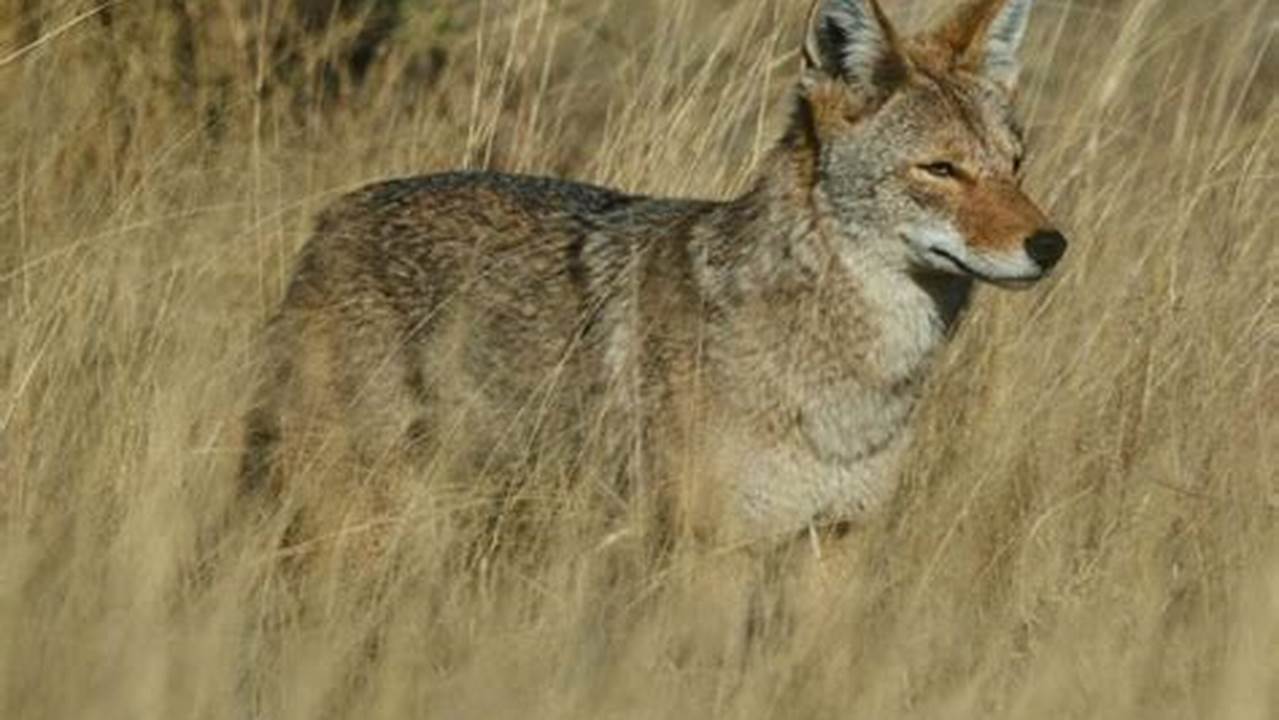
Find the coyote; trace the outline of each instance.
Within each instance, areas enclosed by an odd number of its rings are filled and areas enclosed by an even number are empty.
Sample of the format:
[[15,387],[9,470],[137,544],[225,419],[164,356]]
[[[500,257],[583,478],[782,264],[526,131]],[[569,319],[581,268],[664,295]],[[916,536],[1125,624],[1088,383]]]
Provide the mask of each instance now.
[[[654,497],[663,517],[696,534],[759,540],[859,518],[889,496],[926,372],[969,301],[975,281],[1020,288],[1044,278],[1062,258],[1068,243],[1019,187],[1024,138],[1012,106],[1031,0],[970,0],[938,28],[909,38],[899,35],[876,0],[819,0],[812,9],[788,126],[744,195],[725,201],[647,197],[561,180],[478,171],[386,181],[352,192],[324,211],[302,252],[281,309],[268,328],[264,375],[249,419],[243,481],[288,492],[306,486],[317,449],[339,447],[357,470],[346,475],[351,490],[377,483],[388,461],[407,462],[425,483],[442,455],[474,477],[500,474],[508,485],[557,452],[569,473],[590,474],[611,498]],[[341,483],[312,489],[307,503],[332,503],[346,491]]]

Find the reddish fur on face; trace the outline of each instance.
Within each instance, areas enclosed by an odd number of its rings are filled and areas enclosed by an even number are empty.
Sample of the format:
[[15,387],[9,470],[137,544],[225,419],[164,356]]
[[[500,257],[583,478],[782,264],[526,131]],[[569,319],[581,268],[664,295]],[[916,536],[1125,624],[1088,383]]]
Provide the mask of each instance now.
[[1048,227],[1048,220],[1036,204],[1009,179],[988,177],[955,181],[917,181],[914,196],[920,203],[933,208],[954,221],[956,228],[972,249],[997,254],[1019,251],[1034,233]]
[[1010,182],[1001,180],[984,180],[963,189],[955,213],[957,228],[972,248],[998,253],[1020,250],[1035,232],[1048,226],[1043,213],[1023,192]]

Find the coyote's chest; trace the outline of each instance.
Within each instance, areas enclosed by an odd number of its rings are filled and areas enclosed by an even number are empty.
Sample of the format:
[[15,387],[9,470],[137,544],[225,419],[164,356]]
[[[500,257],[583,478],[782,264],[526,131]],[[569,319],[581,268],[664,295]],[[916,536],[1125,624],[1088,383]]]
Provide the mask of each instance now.
[[895,488],[900,454],[907,444],[909,422],[918,397],[917,384],[911,381],[895,388],[877,388],[855,381],[825,385],[820,392],[776,402],[772,409],[774,420],[765,432],[730,421],[732,429],[718,437],[719,466],[729,471],[728,479],[737,513],[751,535],[791,531],[825,519],[853,517],[882,504]]
[[745,390],[730,401],[729,430],[712,442],[741,519],[751,535],[791,531],[823,519],[854,516],[882,503],[896,486],[898,460],[907,443],[909,423],[926,373],[947,331],[947,314],[940,311],[934,297],[912,283],[878,287],[870,280],[861,282],[860,294],[847,298],[849,305],[821,320],[796,320],[782,336],[757,325],[736,339],[738,367],[751,379],[738,385]]

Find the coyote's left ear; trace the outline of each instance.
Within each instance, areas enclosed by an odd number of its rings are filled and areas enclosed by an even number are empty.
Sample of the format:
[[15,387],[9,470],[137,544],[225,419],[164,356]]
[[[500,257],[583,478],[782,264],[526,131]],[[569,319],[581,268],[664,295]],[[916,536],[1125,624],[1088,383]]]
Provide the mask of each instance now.
[[1020,66],[1018,52],[1026,33],[1033,0],[972,0],[954,15],[937,33],[937,37],[954,51],[958,63],[970,70],[984,75],[1011,93],[1016,89]]

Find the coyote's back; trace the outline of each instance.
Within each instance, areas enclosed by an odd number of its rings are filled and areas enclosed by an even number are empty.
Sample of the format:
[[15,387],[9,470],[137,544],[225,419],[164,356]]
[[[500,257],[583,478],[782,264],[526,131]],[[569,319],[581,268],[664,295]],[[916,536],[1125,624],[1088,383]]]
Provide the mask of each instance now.
[[814,7],[791,124],[746,194],[724,202],[643,197],[577,183],[491,173],[461,173],[386,182],[354,192],[323,213],[300,258],[282,308],[269,327],[261,386],[250,418],[243,474],[247,489],[293,499],[312,523],[349,515],[351,496],[373,504],[397,502],[397,477],[425,485],[445,473],[491,490],[495,501],[547,496],[560,487],[529,490],[528,482],[594,483],[602,502],[621,508],[638,498],[674,527],[732,537],[775,535],[848,519],[876,505],[891,491],[910,416],[930,361],[967,302],[974,279],[1004,285],[1027,284],[1045,276],[1065,251],[1065,242],[1018,186],[1023,142],[1011,109],[1017,50],[1028,18],[1030,0],[976,0],[936,32],[900,39],[873,0],[823,0]]

